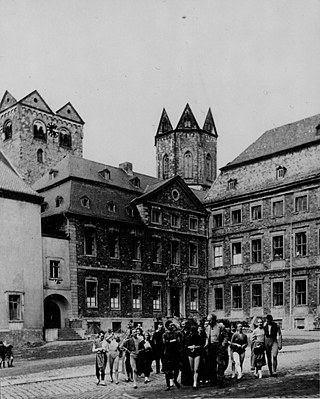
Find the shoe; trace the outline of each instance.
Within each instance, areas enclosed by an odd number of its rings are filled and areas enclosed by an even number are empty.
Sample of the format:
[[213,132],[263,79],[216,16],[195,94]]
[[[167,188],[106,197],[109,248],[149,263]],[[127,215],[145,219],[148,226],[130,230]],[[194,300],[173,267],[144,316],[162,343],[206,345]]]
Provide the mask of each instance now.
[[134,385],[133,388],[136,389],[137,389],[137,385]]
[[177,388],[180,388],[180,385],[175,379],[174,383]]
[[193,385],[193,389],[195,390],[198,389],[197,385]]
[[236,378],[236,375],[234,374],[233,373],[231,377],[232,379]]
[[119,384],[119,381],[116,381],[115,384]]
[[100,384],[103,386],[107,385],[106,384],[105,381],[102,380]]
[[98,379],[96,383],[96,385],[99,385],[100,384],[100,380]]
[[110,382],[113,383],[113,379],[111,378]]
[[258,370],[258,378],[261,379],[262,379],[262,371],[260,370]]
[[272,372],[272,377],[278,377],[278,375],[275,371],[273,374]]
[[257,378],[259,377],[258,374],[254,373],[254,378],[258,379]]
[[165,391],[169,391],[170,390],[170,386],[166,387]]

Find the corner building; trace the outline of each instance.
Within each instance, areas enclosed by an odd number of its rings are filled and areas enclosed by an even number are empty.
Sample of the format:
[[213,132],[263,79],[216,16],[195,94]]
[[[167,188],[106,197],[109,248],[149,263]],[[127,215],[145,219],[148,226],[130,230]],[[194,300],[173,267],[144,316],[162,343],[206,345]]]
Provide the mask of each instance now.
[[226,317],[232,320],[249,320],[253,317],[271,313],[276,321],[284,328],[298,328],[313,329],[320,311],[319,296],[320,257],[320,173],[319,168],[320,146],[320,114],[266,132],[234,160],[225,166],[207,194],[205,201],[207,208],[210,212],[209,233],[209,263],[208,267],[209,289],[208,310],[214,312],[220,317]]

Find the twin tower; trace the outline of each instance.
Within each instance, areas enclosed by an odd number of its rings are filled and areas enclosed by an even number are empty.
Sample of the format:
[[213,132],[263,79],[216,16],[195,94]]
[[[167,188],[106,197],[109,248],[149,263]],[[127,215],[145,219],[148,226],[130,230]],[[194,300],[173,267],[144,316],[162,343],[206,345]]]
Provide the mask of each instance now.
[[[0,148],[9,158],[27,183],[32,184],[69,153],[82,157],[83,143],[83,121],[71,103],[67,103],[57,111],[53,112],[37,91],[32,92],[18,102],[7,90],[0,103]],[[167,179],[179,174],[190,187],[202,190],[209,188],[216,177],[217,169],[216,154],[217,134],[211,111],[209,108],[202,130],[198,124],[188,104],[187,104],[177,125],[174,130],[165,109],[163,110],[155,138],[157,165],[157,174],[159,178]]]

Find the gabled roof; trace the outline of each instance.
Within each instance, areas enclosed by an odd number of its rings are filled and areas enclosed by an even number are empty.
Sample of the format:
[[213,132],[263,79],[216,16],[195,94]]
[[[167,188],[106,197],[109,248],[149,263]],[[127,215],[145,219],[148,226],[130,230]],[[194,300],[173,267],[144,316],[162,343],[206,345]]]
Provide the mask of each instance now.
[[29,94],[19,101],[20,104],[23,104],[37,109],[48,113],[53,114],[53,112],[40,95],[37,91],[38,90],[34,90],[33,92]]
[[203,126],[203,130],[207,131],[208,133],[212,134],[216,137],[218,137],[218,136],[214,120],[212,114],[210,107],[209,109]]
[[84,124],[84,122],[80,116],[70,102],[69,102],[66,104],[57,111],[56,110],[56,115],[60,116],[66,119],[82,124]]
[[317,131],[317,127],[320,123],[320,114],[318,114],[299,121],[275,128],[267,131],[237,157],[220,170],[225,170],[233,168],[242,163],[250,163],[260,158],[267,157],[305,145],[315,142],[320,141],[320,130]]
[[169,186],[177,185],[178,184],[185,193],[192,201],[195,205],[203,211],[206,211],[202,203],[199,198],[195,195],[194,190],[191,190],[181,177],[177,175],[169,179],[162,181],[156,183],[147,187],[144,194],[136,198],[131,202],[135,204],[143,202],[153,197],[157,193]]
[[[181,129],[183,130],[187,128],[190,129],[195,129],[199,130],[200,128],[195,118],[189,105],[190,104],[187,104],[177,125],[176,130]],[[186,121],[190,122],[190,126],[186,126],[185,122],[188,122]]]
[[9,161],[4,154],[0,150],[0,191],[22,194],[34,197],[36,197],[38,203],[40,199],[41,201],[41,196],[36,193],[31,187],[27,185],[17,173]]
[[162,113],[160,120],[156,134],[156,135],[160,135],[169,131],[173,130],[173,128],[166,111],[164,107]]
[[9,108],[17,103],[17,100],[7,91],[5,91],[4,95],[0,103],[0,112],[1,112]]
[[[111,166],[85,159],[74,155],[69,154],[53,167],[52,170],[45,173],[39,180],[34,183],[33,188],[38,191],[44,191],[53,185],[56,185],[69,178],[74,178],[91,181],[96,183],[105,184],[139,193],[143,193],[147,185],[153,184],[159,181],[157,178],[134,172],[130,177],[122,168]],[[140,187],[135,187],[130,181],[133,177],[138,177],[140,181]],[[110,173],[110,179],[106,179],[101,171],[108,169]],[[53,170],[55,177],[51,175]]]

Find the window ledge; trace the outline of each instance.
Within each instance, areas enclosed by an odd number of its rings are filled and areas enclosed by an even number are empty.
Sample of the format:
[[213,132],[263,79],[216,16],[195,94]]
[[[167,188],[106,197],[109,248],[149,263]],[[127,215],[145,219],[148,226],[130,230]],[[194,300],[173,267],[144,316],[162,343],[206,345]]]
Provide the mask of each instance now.
[[24,320],[9,320],[8,323],[11,324],[23,324],[24,322]]

